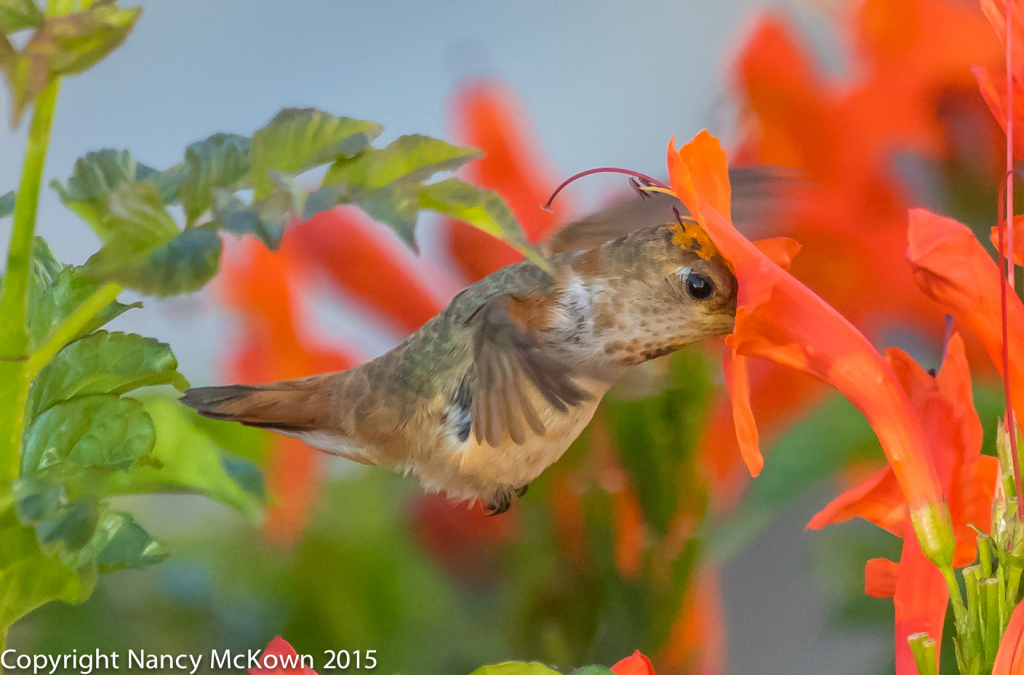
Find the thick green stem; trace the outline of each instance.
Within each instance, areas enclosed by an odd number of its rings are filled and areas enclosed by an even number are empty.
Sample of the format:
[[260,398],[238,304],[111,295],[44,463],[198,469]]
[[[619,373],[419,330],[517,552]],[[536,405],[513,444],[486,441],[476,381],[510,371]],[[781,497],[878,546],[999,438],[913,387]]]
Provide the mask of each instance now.
[[59,325],[47,343],[31,354],[26,365],[27,376],[30,381],[34,379],[41,369],[66,345],[77,337],[99,312],[115,301],[122,288],[119,284],[109,283],[97,290],[68,317],[64,322]]
[[26,403],[31,382],[27,368],[28,335],[27,331],[28,291],[31,268],[32,247],[40,187],[60,83],[58,79],[47,85],[36,100],[28,137],[13,219],[7,265],[0,302],[0,407],[0,482],[17,478]]
[[941,567],[940,570],[945,578],[950,591],[950,601],[953,609],[955,621],[958,629],[958,633],[964,634],[967,624],[967,612],[960,589],[953,571],[952,567]]

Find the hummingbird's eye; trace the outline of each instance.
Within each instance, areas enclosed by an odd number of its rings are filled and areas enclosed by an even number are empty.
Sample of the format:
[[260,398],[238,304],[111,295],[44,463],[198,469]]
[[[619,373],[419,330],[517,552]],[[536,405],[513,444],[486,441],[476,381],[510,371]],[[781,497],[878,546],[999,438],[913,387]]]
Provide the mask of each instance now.
[[700,301],[707,300],[712,294],[714,290],[714,284],[709,278],[703,275],[691,273],[686,277],[686,289],[688,294],[696,300]]

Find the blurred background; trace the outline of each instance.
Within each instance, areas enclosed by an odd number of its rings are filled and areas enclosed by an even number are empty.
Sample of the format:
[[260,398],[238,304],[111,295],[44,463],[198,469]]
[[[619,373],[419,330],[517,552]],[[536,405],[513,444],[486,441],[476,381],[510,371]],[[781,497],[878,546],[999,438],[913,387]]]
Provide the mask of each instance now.
[[[375,648],[383,672],[468,673],[480,664],[518,658],[570,666],[613,662],[639,648],[652,655],[659,673],[871,673],[892,670],[892,601],[863,597],[862,563],[867,557],[897,555],[899,540],[861,523],[810,534],[802,527],[839,489],[878,468],[884,459],[860,414],[802,376],[766,367],[754,374],[754,403],[768,457],[764,474],[751,484],[738,460],[720,368],[720,346],[711,343],[651,364],[613,390],[589,430],[507,515],[495,518],[421,494],[415,480],[347,463],[255,431],[223,430],[223,444],[263,464],[271,501],[260,523],[205,499],[181,495],[125,499],[145,526],[176,550],[170,560],[148,571],[108,574],[83,606],[47,605],[12,628],[9,647],[32,652],[141,649],[178,654],[261,647],[280,632],[302,653]],[[793,272],[856,323],[878,347],[899,345],[928,366],[939,363],[943,319],[916,290],[902,261],[908,206],[925,205],[984,230],[994,221],[1001,137],[970,74],[971,63],[998,63],[999,45],[974,2],[879,0],[546,3],[179,0],[149,3],[127,44],[85,76],[64,81],[46,177],[66,178],[75,159],[91,149],[128,148],[147,165],[162,168],[179,161],[185,145],[219,131],[249,134],[285,106],[308,106],[384,124],[383,143],[405,133],[425,133],[486,150],[488,158],[468,167],[466,178],[503,193],[534,242],[561,224],[631,195],[622,179],[599,177],[573,185],[553,217],[538,208],[563,176],[607,164],[664,176],[665,146],[673,134],[681,143],[704,127],[721,137],[735,162],[792,165],[806,172],[812,194],[786,221],[760,223],[751,236],[791,235],[805,245]],[[293,227],[276,255],[251,240],[229,242],[221,275],[203,292],[130,311],[112,326],[169,341],[192,385],[278,379],[345,367],[385,352],[440,309],[457,290],[517,256],[461,224],[421,218],[417,259],[386,229],[340,208]],[[47,192],[40,203],[39,230],[64,262],[81,263],[99,246],[92,232]],[[0,132],[0,193],[16,185],[25,130]],[[981,366],[977,402],[988,432],[999,401]]]

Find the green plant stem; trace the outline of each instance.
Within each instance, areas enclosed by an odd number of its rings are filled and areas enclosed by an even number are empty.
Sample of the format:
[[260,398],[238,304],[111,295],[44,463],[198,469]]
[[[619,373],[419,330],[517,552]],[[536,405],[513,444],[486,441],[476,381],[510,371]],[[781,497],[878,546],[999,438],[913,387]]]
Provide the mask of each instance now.
[[46,344],[31,354],[27,361],[26,369],[29,380],[33,380],[42,368],[65,346],[77,337],[99,312],[116,300],[118,294],[123,290],[121,286],[115,283],[109,283],[98,289],[63,322],[59,325]]
[[962,595],[952,567],[946,566],[940,568],[950,590],[950,600],[953,608],[954,616],[959,634],[964,635],[967,625],[967,614]]
[[0,407],[0,481],[13,480],[18,474],[19,454],[30,381],[27,369],[28,334],[27,330],[28,290],[31,267],[32,247],[40,187],[60,83],[58,78],[46,86],[35,102],[26,148],[13,219],[7,265],[0,305],[0,399],[3,403]]

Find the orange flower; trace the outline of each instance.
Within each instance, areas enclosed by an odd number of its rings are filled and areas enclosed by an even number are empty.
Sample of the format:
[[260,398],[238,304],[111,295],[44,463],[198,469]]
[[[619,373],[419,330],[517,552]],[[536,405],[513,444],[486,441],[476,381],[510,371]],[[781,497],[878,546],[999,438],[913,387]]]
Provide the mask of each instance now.
[[[468,180],[481,187],[497,191],[506,201],[531,243],[539,242],[554,226],[566,211],[568,202],[564,201],[552,213],[539,208],[547,199],[556,182],[551,180],[538,148],[520,122],[525,116],[518,108],[511,93],[493,82],[479,81],[464,87],[456,94],[453,106],[454,133],[461,142],[481,149],[486,154],[483,158],[468,165],[464,170]],[[449,229],[449,247],[453,256],[474,282],[499,268],[521,261],[522,255],[506,244],[465,223],[451,221]]]
[[[1011,35],[1013,71],[1010,78],[1013,101],[1013,121],[1016,126],[1024,123],[1024,52],[1024,11],[1019,2],[1014,1],[1010,7],[1012,24]],[[1005,131],[1008,117],[1007,80],[1006,72],[996,73],[985,67],[975,66],[972,70],[982,94],[992,113]],[[998,37],[998,44],[1006,48],[1006,0],[981,0],[981,7]],[[1018,158],[1024,157],[1024,138],[1015,133],[1013,153]]]
[[[986,125],[988,115],[969,70],[972,63],[996,63],[1001,49],[977,7],[943,0],[869,0],[853,3],[851,20],[835,27],[849,46],[854,77],[830,77],[814,65],[812,48],[803,46],[789,18],[772,12],[756,23],[736,60],[734,80],[741,97],[741,129],[745,137],[733,158],[738,163],[763,163],[795,167],[805,174],[798,204],[763,237],[782,234],[797,239],[804,247],[791,272],[875,343],[892,325],[919,330],[924,335],[941,335],[942,316],[915,287],[905,261],[906,215],[913,194],[894,169],[894,158],[910,153],[927,160],[949,160],[962,152],[971,154],[964,160],[998,176],[1001,138],[995,125]],[[802,374],[772,363],[750,364],[751,403],[767,446],[823,394],[825,389]],[[716,486],[717,501],[729,504],[743,484],[729,402],[726,398],[715,409],[701,443],[701,455]]]
[[633,654],[617,662],[611,669],[615,675],[655,675],[655,672],[649,659],[637,649]]
[[[991,516],[990,509],[999,472],[999,463],[995,457],[981,456],[982,428],[974,407],[970,375],[963,340],[955,333],[948,344],[947,355],[938,374],[933,378],[903,351],[895,349],[887,350],[889,364],[899,380],[926,432],[932,461],[936,469],[950,508],[956,541],[953,565],[959,567],[972,563],[976,556],[976,533],[971,524],[987,531]],[[887,466],[866,482],[836,498],[810,521],[808,528],[818,529],[859,516],[901,537],[908,525],[906,503],[891,467]]]
[[725,652],[724,618],[718,573],[714,566],[705,560],[695,572],[688,583],[681,612],[671,630],[671,635],[656,657],[659,667],[670,672],[689,672],[698,675],[720,675],[725,672],[724,656]]
[[917,675],[918,671],[907,638],[916,633],[925,632],[940,645],[949,596],[949,588],[941,571],[931,563],[921,549],[917,537],[904,535],[903,547],[893,599],[895,609],[896,675]]
[[[763,462],[757,442],[757,433],[747,394],[747,358],[760,356],[808,373],[838,388],[866,417],[877,434],[906,498],[925,551],[937,565],[948,565],[953,555],[951,527],[937,476],[929,458],[925,436],[909,402],[890,369],[866,339],[849,322],[732,227],[726,154],[716,139],[704,130],[676,152],[673,142],[667,150],[671,187],[733,268],[739,286],[735,330],[725,341],[730,350],[724,361],[741,451],[752,474],[759,472]],[[796,250],[795,242],[787,253],[789,259]],[[774,243],[770,250],[777,252],[781,247]]]
[[[1000,290],[1000,277],[998,266],[986,252],[971,230],[957,221],[919,209],[910,211],[908,258],[914,270],[915,280],[923,292],[941,305],[944,311],[977,336],[1001,376],[1005,376],[1003,365]],[[1018,405],[1024,400],[1019,393],[1024,385],[1024,306],[1014,293],[1009,293],[1007,299],[1007,327],[1011,392],[1017,417],[1023,420],[1024,405]]]
[[[276,636],[258,658],[261,667],[247,669],[250,675],[318,675],[312,667],[302,665],[302,661],[292,646],[280,636]],[[307,657],[306,662],[310,662]]]
[[1024,602],[1018,604],[1012,614],[999,646],[993,666],[992,675],[1024,675]]

